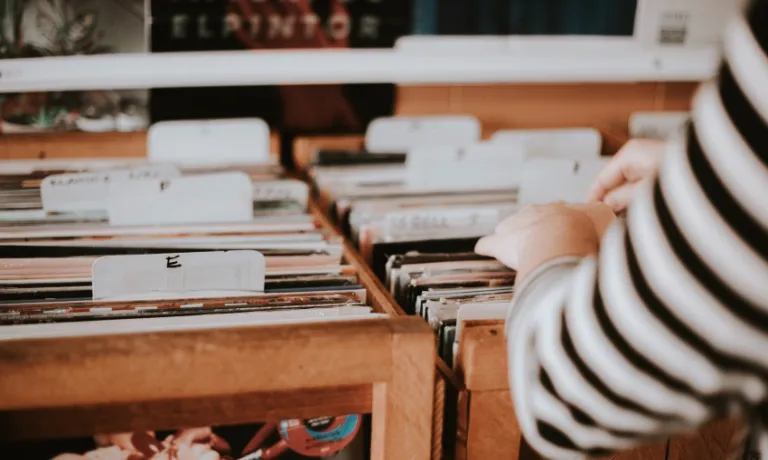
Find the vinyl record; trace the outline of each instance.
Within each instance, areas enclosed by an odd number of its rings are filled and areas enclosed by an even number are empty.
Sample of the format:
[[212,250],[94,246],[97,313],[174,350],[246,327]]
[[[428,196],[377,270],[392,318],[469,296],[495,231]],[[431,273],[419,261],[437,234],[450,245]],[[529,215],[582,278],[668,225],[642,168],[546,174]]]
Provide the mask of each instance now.
[[302,455],[310,457],[327,457],[339,452],[348,446],[354,439],[360,427],[362,420],[358,414],[338,417],[321,417],[303,420],[285,420],[280,423],[279,432],[281,436],[287,443],[290,449]]

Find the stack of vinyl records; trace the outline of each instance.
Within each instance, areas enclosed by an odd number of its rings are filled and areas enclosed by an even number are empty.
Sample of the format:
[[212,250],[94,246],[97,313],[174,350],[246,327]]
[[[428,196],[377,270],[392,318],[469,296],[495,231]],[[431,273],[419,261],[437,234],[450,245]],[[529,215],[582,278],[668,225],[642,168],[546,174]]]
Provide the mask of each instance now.
[[[369,306],[367,292],[358,277],[357,269],[344,260],[342,240],[308,212],[309,186],[287,176],[279,165],[267,164],[192,166],[148,163],[144,160],[83,160],[79,161],[2,162],[0,170],[0,340],[68,337],[176,330],[196,330],[268,324],[355,320],[382,317]],[[364,416],[352,415],[229,427],[197,427],[178,431],[102,434],[75,440],[36,441],[13,447],[19,458],[41,459],[60,458],[172,458],[162,453],[187,452],[183,458],[217,459],[232,458],[332,458],[350,460],[365,458]]]
[[474,254],[474,246],[480,237],[494,232],[499,223],[525,205],[561,200],[577,202],[584,198],[586,189],[602,166],[600,133],[590,129],[576,129],[496,132],[491,140],[481,141],[479,123],[470,116],[431,116],[427,117],[396,117],[374,121],[366,134],[363,150],[357,152],[320,149],[312,155],[313,165],[308,172],[320,202],[357,246],[361,254],[406,313],[421,316],[433,326],[439,338],[438,349],[442,358],[451,364],[457,339],[457,325],[461,317],[492,318],[502,317],[513,293],[515,272],[496,261]]

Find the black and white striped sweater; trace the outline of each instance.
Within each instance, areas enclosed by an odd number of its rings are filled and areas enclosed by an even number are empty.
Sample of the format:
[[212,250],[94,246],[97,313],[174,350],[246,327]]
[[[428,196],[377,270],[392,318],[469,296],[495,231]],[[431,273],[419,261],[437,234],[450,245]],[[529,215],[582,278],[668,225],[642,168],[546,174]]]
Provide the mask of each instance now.
[[[519,289],[506,322],[512,396],[523,433],[534,449],[548,459],[570,459],[627,449],[696,428],[719,416],[740,414],[760,425],[760,405],[768,400],[768,0],[760,0],[752,3],[747,15],[732,22],[726,34],[725,57],[718,79],[703,85],[695,96],[690,124],[681,139],[671,142],[659,175],[638,193],[625,221],[618,222],[605,234],[599,255],[584,259],[558,259],[535,271]],[[768,443],[761,456],[768,459]]]

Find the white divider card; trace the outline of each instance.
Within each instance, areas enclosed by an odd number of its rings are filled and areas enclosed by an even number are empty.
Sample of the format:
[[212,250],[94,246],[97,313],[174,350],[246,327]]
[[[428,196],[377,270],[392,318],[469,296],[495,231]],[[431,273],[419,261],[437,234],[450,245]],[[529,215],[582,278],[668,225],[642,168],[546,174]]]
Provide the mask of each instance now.
[[368,152],[375,153],[406,152],[412,147],[426,145],[444,145],[461,146],[474,144],[480,140],[481,128],[479,120],[473,116],[457,115],[448,115],[444,116],[401,116],[377,118],[370,123],[367,129],[365,137],[365,147]]
[[147,165],[123,169],[108,170],[91,172],[59,174],[48,176],[43,180],[40,187],[43,209],[46,213],[76,213],[106,211],[108,194],[111,186],[117,183],[172,179],[182,176],[177,167],[169,165]]
[[416,147],[408,151],[406,163],[406,183],[408,188],[416,190],[479,190],[512,189],[519,185],[522,171],[527,155],[525,148],[519,143],[496,143],[486,142],[465,147],[443,146],[428,146]]
[[243,250],[172,254],[163,254],[112,256],[103,257],[96,260],[92,268],[92,291],[94,300],[122,300],[202,298],[247,295],[264,292],[266,265],[264,256],[260,252]]
[[262,164],[272,162],[270,150],[270,134],[268,125],[264,120],[257,118],[246,118],[242,119],[227,119],[166,121],[153,124],[148,131],[148,157],[151,162],[170,163],[192,166],[201,166],[251,164]]
[[411,210],[390,212],[384,215],[384,232],[387,237],[395,238],[399,236],[422,236],[436,238],[443,234],[451,234],[459,232],[476,230],[485,233],[487,229],[493,230],[497,226],[500,219],[500,210],[496,207],[491,206],[483,207],[476,206],[460,208],[426,208]]
[[630,115],[629,126],[629,133],[631,138],[636,138],[666,140],[679,131],[685,126],[690,117],[689,112],[637,112]]
[[518,194],[518,201],[519,205],[544,204],[560,201],[571,203],[583,203],[590,188],[599,173],[611,158],[603,158],[584,161],[577,161],[565,159],[543,158],[533,158],[526,161]]
[[253,186],[249,176],[241,171],[222,173],[196,175],[168,180],[150,180],[138,182],[125,182],[111,186],[108,201],[109,224],[126,226],[233,222],[241,222],[250,221],[253,217]]
[[491,143],[519,143],[523,144],[530,157],[543,157],[562,158],[576,160],[595,158],[600,158],[602,147],[602,136],[598,130],[590,128],[575,128],[573,129],[548,129],[526,130],[502,130],[495,132],[491,139]]
[[253,201],[295,201],[305,208],[308,206],[309,194],[309,185],[299,180],[291,179],[284,179],[273,181],[259,181],[253,183]]

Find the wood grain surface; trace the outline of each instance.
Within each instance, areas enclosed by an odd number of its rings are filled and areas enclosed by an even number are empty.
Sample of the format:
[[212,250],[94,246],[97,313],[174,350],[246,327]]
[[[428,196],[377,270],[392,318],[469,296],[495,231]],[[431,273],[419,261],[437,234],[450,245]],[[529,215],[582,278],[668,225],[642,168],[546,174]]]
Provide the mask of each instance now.
[[659,83],[575,84],[523,84],[428,86],[399,86],[397,94],[396,113],[403,115],[438,114],[471,114],[479,118],[486,136],[499,129],[527,129],[561,127],[593,127],[627,135],[629,115],[636,111],[671,111],[688,110],[697,83]]
[[[0,160],[62,159],[71,158],[122,158],[147,156],[147,132],[113,133],[99,133],[63,132],[60,133],[12,134],[0,135]],[[270,147],[273,154],[278,155],[280,150],[280,136],[276,133],[272,133],[270,137]]]
[[521,445],[521,432],[515,416],[509,390],[500,390],[496,391],[470,391],[470,401],[467,443],[467,459],[517,459]]
[[698,432],[680,436],[670,440],[668,460],[718,460],[727,459],[734,446],[734,437],[737,433],[740,425],[739,420],[729,419],[714,421]]
[[462,335],[456,360],[456,369],[466,388],[471,391],[509,390],[504,327],[503,321],[484,321],[465,321],[462,331]]
[[288,416],[287,404],[298,406],[298,414],[343,414],[369,408],[373,409],[372,459],[427,459],[431,456],[435,344],[432,331],[420,318],[391,318],[350,322],[244,327],[215,330],[161,332],[59,339],[13,340],[0,343],[0,424],[4,438],[33,438],[51,434],[82,435],[122,428],[154,427],[156,421],[163,425],[187,424],[200,417],[206,422],[260,421]]
[[35,439],[69,438],[92,435],[96,433],[114,433],[147,430],[172,430],[180,427],[199,426],[233,425],[260,422],[277,422],[287,419],[295,419],[364,413],[370,413],[372,405],[372,391],[370,385],[360,385],[316,390],[306,389],[288,391],[262,392],[145,402],[86,405],[41,409],[17,410],[0,412],[0,441]]

